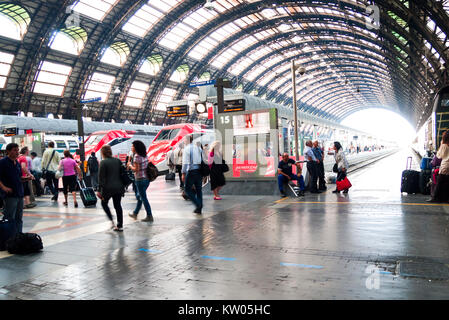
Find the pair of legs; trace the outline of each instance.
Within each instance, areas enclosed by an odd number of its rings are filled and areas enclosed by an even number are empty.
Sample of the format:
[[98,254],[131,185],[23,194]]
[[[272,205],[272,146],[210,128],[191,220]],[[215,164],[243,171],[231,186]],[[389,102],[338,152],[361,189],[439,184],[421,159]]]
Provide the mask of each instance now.
[[[203,178],[201,174],[200,170],[192,170],[187,172],[185,179],[185,192],[192,201],[195,204],[196,208],[194,212],[200,214],[203,206],[202,191],[202,182]],[[195,191],[192,190],[193,186],[195,186]]]
[[123,211],[121,206],[121,202],[122,194],[120,193],[112,196],[104,197],[102,201],[101,202],[102,207],[110,221],[112,222],[113,226],[115,226],[111,211],[108,205],[108,203],[111,197],[113,200],[113,205],[116,212],[117,218],[117,225],[115,230],[119,231],[121,230],[118,230],[123,228]]
[[307,170],[310,175],[309,188],[310,192],[313,193],[318,193],[317,185],[318,175],[318,165],[316,162],[308,161],[307,164]]
[[63,191],[65,199],[64,205],[68,205],[68,192],[71,192],[72,194],[75,207],[77,207],[78,206],[76,198],[76,175],[73,175],[69,176],[63,176]]
[[143,205],[146,211],[147,217],[143,220],[153,221],[153,218],[150,204],[149,203],[147,196],[146,191],[150,184],[149,180],[148,179],[145,179],[141,180],[136,180],[135,183],[135,191],[137,202],[136,208],[134,210],[133,214],[131,215],[133,218],[137,218],[137,216],[142,206]]
[[45,177],[47,186],[49,187],[51,192],[53,195],[52,200],[57,201],[58,197],[59,180],[55,178],[55,173],[51,171],[47,171]]
[[[279,173],[278,178],[278,186],[281,193],[282,194],[284,194],[284,183],[288,183],[289,179],[283,175]],[[298,181],[301,192],[303,192],[305,189],[305,185],[303,176],[301,174],[299,177],[296,175],[293,174],[288,176],[293,180]]]
[[4,216],[3,218],[15,223],[16,228],[16,232],[20,232],[21,234],[23,227],[23,223],[22,219],[23,215],[23,207],[24,205],[23,198],[15,197],[5,197],[4,200],[3,214]]
[[33,170],[31,172],[35,178],[35,180],[32,180],[33,185],[34,184],[36,191],[36,195],[37,197],[41,196],[44,192],[43,193],[43,189],[41,185],[41,179],[42,175],[41,172],[40,172]]
[[322,161],[318,164],[318,177],[319,183],[318,181],[319,189],[320,190],[325,190],[327,189],[326,186],[325,178],[324,165]]
[[222,187],[220,187],[222,186],[218,187],[212,190],[214,194],[214,198],[221,198],[219,195],[219,191],[220,191]]
[[180,182],[180,188],[182,189],[184,188],[184,184],[182,180],[182,166],[180,165],[176,165],[176,172],[178,172],[178,174]]
[[91,172],[90,176],[92,188],[96,191],[97,191],[98,187],[98,172]]

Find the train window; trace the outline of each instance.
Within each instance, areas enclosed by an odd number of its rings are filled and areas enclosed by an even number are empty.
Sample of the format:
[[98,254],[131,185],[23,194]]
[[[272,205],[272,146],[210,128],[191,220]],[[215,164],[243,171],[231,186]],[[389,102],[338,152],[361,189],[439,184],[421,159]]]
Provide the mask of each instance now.
[[68,140],[67,143],[68,141],[69,148],[78,148],[78,145],[76,141],[72,140]]
[[93,135],[89,136],[85,143],[85,145],[95,145],[99,143],[103,137],[103,135]]
[[163,140],[170,140],[176,137],[177,133],[178,134],[180,130],[179,128],[177,129],[170,129],[162,130],[156,140],[156,141]]
[[66,144],[65,141],[61,140],[57,140],[55,141],[56,143],[56,147],[59,148],[64,148],[64,149],[66,148]]
[[117,138],[108,143],[108,145],[112,147],[113,146],[123,142],[130,139],[131,138]]

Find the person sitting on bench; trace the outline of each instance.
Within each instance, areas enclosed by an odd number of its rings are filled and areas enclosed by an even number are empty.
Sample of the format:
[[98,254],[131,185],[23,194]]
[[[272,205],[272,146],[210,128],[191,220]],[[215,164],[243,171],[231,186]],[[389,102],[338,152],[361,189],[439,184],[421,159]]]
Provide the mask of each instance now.
[[[289,158],[288,153],[283,153],[282,159],[279,163],[278,168],[278,184],[280,192],[282,197],[286,197],[284,190],[284,183],[287,182],[287,183],[291,180],[295,180],[299,182],[300,191],[299,196],[303,196],[305,188],[304,179],[302,175],[302,170],[299,163]],[[294,175],[292,172],[292,165],[296,165],[298,174]]]

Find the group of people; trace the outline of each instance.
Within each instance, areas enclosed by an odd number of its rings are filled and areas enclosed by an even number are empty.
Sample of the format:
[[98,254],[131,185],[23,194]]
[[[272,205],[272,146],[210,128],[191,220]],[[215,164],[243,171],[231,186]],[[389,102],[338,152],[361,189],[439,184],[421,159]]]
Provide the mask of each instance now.
[[[306,163],[307,171],[310,177],[308,185],[308,190],[312,193],[317,194],[327,190],[325,179],[324,164],[324,149],[320,147],[318,141],[313,142],[310,140],[305,142],[304,158]],[[278,185],[282,198],[287,196],[283,186],[290,181],[298,181],[299,189],[298,196],[303,196],[306,189],[306,187],[302,173],[301,161],[296,161],[290,158],[288,153],[284,153],[281,160],[278,165]],[[329,155],[333,154],[336,162],[335,170],[337,174],[336,181],[341,181],[345,179],[347,174],[347,170],[349,166],[345,156],[345,153],[343,148],[339,142],[334,142],[333,148],[333,152],[328,153]],[[332,193],[338,193],[341,191],[348,194],[348,189],[340,190],[337,187]],[[296,165],[296,174],[293,174],[293,165]]]
[[[54,143],[50,142],[41,159],[32,153],[31,165],[27,158],[29,151],[25,146],[21,151],[16,143],[9,143],[6,148],[7,156],[0,160],[0,196],[4,202],[3,214],[6,219],[16,221],[18,231],[22,233],[22,223],[23,208],[33,208],[30,198],[30,181],[38,180],[43,177],[53,196],[52,201],[58,202],[59,177],[62,176],[64,200],[64,205],[68,206],[68,194],[72,193],[74,207],[78,207],[76,195],[76,184],[83,179],[83,171],[69,150],[65,150],[63,159],[54,148]],[[146,147],[142,141],[137,140],[132,142],[131,153],[124,166],[121,161],[113,156],[111,146],[105,145],[100,149],[102,159],[100,163],[93,152],[90,157],[88,163],[92,184],[114,231],[123,231],[123,210],[120,202],[127,188],[122,176],[130,171],[133,177],[132,182],[137,202],[135,209],[128,215],[136,220],[143,205],[147,216],[141,221],[154,222],[152,211],[147,195],[150,180],[147,173],[148,162]],[[220,141],[214,141],[208,149],[200,144],[193,144],[193,135],[187,135],[181,145],[168,156],[170,167],[178,172],[180,179],[180,187],[185,193],[186,200],[191,200],[195,207],[193,213],[202,214],[203,202],[202,186],[204,178],[203,165],[208,165],[211,189],[214,195],[214,200],[221,200],[220,189],[227,183],[224,174],[228,169],[223,158]],[[318,193],[326,189],[323,164],[324,152],[317,142],[307,141],[304,154],[310,176],[309,189],[311,193]],[[278,183],[281,194],[285,197],[284,184],[291,180],[298,180],[301,196],[306,188],[300,163],[289,158],[289,154],[285,153],[278,165]],[[337,181],[345,178],[348,166],[341,143],[334,142],[334,155],[338,169]],[[115,224],[108,202],[112,199],[118,222]],[[298,170],[295,175],[292,170],[294,164]]]

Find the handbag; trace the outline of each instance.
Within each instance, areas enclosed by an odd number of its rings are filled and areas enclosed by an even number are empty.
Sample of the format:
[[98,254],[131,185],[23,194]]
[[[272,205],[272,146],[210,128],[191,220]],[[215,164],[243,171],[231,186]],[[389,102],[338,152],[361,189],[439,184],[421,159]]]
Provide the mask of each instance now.
[[125,167],[122,165],[120,160],[119,159],[120,163],[120,178],[122,183],[125,187],[126,189],[131,183],[132,185],[133,181],[130,176]]
[[337,181],[336,180],[337,190],[340,191],[345,190],[350,188],[352,185],[346,176],[343,180]]
[[222,167],[222,172],[224,173],[229,171],[229,167],[226,163],[224,159],[223,158]]
[[209,165],[204,162],[202,156],[202,151],[201,154],[201,159],[200,170],[202,177],[205,177],[210,175],[210,169]]
[[62,165],[61,169],[58,169],[55,173],[55,178],[58,179],[64,176],[64,165]]
[[333,167],[333,171],[334,173],[338,173],[338,166],[336,162]]

